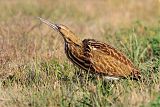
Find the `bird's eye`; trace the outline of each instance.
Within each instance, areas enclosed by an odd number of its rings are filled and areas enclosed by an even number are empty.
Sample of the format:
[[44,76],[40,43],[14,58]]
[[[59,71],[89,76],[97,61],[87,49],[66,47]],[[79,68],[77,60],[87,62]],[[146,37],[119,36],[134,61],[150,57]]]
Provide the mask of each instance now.
[[56,24],[55,25],[58,29],[59,31],[61,29],[60,25]]

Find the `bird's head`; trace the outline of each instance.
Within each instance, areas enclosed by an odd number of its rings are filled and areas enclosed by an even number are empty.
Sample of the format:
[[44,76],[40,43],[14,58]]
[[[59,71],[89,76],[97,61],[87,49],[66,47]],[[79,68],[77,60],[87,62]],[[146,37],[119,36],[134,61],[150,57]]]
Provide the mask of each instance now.
[[60,24],[55,24],[49,21],[42,18],[39,18],[42,22],[46,24],[61,34],[65,41],[65,42],[69,43],[73,43],[77,45],[81,45],[81,42],[77,36],[75,36],[75,35],[69,28],[64,25]]

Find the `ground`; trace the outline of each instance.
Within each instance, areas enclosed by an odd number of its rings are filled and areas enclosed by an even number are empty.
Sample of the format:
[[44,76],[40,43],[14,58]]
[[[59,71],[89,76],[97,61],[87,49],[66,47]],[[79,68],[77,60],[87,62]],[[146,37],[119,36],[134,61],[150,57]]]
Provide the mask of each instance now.
[[[160,0],[103,0],[99,1],[93,0],[81,0],[77,1],[69,0],[24,0],[1,0],[0,3],[0,80],[0,106],[3,107],[31,107],[43,107],[47,106],[52,107],[60,106],[83,107],[93,106],[100,107],[112,106],[114,107],[125,106],[135,107],[139,106],[158,107],[160,106],[160,32]],[[108,82],[96,78],[88,73],[81,70],[73,65],[66,57],[64,53],[64,42],[62,37],[57,33],[39,21],[36,17],[40,17],[68,26],[79,37],[83,39],[86,38],[93,38],[107,43],[126,54],[140,70],[145,81],[133,81],[129,79],[123,79],[118,81]]]

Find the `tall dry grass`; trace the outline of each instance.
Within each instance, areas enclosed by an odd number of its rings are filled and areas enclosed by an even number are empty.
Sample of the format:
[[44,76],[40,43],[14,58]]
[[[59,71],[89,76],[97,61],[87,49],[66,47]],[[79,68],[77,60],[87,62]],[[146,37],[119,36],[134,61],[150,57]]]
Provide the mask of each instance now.
[[[67,0],[69,1],[61,0],[26,0],[28,1],[20,0],[16,0],[12,1],[8,0],[1,0],[0,3],[0,77],[0,106],[4,107],[11,106],[70,106],[159,106],[160,96],[159,74],[160,68],[160,53],[160,28],[159,24],[160,12],[160,4],[159,0],[120,0],[105,0],[97,1],[83,0],[79,1]],[[57,23],[61,23],[70,27],[76,34],[82,38],[94,38],[106,42],[124,52],[134,63],[134,64],[140,68],[143,75],[147,80],[143,82],[139,82],[128,80],[123,80],[113,83],[105,83],[100,80],[96,80],[95,78],[73,66],[66,58],[64,52],[63,40],[58,34],[47,27],[41,24],[36,16],[45,18]]]

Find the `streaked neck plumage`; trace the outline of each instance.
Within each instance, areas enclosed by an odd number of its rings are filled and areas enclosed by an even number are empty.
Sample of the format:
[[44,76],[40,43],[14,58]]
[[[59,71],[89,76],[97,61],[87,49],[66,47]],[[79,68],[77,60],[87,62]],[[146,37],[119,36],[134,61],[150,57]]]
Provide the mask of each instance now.
[[60,34],[63,38],[65,43],[65,52],[68,58],[75,64],[79,66],[79,67],[84,69],[87,70],[90,66],[89,62],[86,63],[86,60],[84,60],[83,49],[82,41],[78,38],[79,37],[75,35],[69,28],[64,25],[60,24],[55,24],[44,19],[40,18],[39,18],[42,22],[46,24],[55,30],[60,33]]

